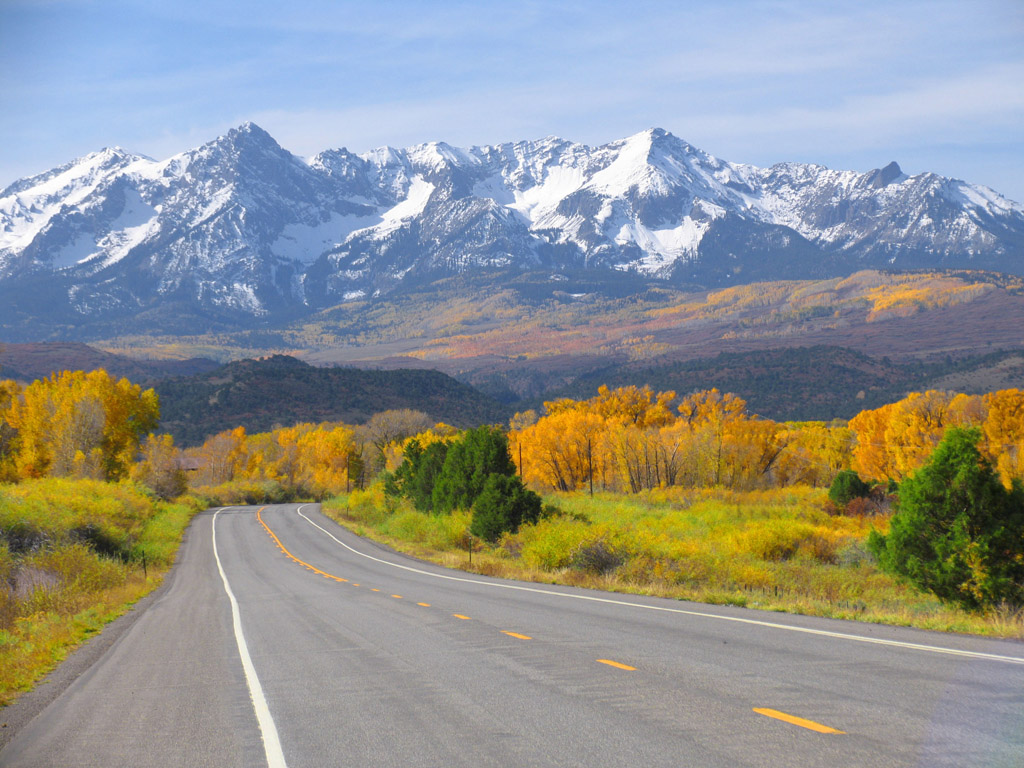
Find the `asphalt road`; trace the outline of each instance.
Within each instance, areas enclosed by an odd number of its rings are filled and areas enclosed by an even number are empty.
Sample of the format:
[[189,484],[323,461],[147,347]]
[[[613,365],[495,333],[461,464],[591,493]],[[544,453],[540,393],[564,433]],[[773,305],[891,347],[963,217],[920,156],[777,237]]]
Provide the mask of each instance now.
[[196,518],[166,589],[109,649],[0,751],[0,766],[652,766],[1024,766],[1024,644],[483,578],[421,563],[354,536],[323,517],[315,504],[212,510]]

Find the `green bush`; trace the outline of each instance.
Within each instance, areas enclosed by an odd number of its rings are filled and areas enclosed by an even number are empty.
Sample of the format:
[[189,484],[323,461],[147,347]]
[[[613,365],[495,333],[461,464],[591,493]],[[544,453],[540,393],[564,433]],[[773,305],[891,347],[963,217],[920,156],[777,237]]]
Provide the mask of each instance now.
[[830,487],[828,494],[829,499],[839,508],[845,508],[853,499],[867,497],[871,490],[871,486],[862,480],[854,470],[844,469],[837,474]]
[[1018,481],[1007,491],[989,462],[982,457],[977,447],[981,434],[977,428],[968,429],[952,428],[947,433],[925,466],[901,484],[896,512],[892,519],[887,537],[873,531],[868,544],[883,569],[903,577],[920,588],[933,592],[939,599],[973,609],[1004,603],[1015,606],[1024,605],[1024,489]]

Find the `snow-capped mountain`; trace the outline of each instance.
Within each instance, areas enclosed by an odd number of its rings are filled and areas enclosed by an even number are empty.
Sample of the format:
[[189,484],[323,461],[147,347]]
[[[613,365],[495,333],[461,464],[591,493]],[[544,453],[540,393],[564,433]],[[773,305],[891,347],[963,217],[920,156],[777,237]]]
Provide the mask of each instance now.
[[1024,208],[989,189],[930,174],[908,176],[894,163],[866,174],[787,162],[765,169],[722,161],[657,128],[596,148],[554,138],[459,150],[440,141],[404,149],[383,148],[360,155],[334,148],[305,161],[284,150],[264,131],[250,122],[205,145],[160,162],[110,148],[13,184],[0,193],[0,321],[9,328],[46,315],[50,327],[124,318],[172,329],[177,318],[204,316],[206,324],[286,317],[463,272],[524,270],[633,272],[652,279],[712,286],[765,279],[817,277],[865,268],[958,267],[1024,273]]

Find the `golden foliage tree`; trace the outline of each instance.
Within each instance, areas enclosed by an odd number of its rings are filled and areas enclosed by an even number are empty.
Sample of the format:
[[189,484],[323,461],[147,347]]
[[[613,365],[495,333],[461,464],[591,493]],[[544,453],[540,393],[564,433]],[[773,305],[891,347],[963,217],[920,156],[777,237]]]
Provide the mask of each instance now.
[[88,476],[111,480],[125,478],[137,452],[140,439],[158,426],[159,412],[157,397],[153,390],[143,390],[125,379],[115,380],[101,369],[89,373],[65,371],[31,383],[14,399],[8,412],[7,422],[17,431],[17,453],[14,462],[19,477],[63,476]]

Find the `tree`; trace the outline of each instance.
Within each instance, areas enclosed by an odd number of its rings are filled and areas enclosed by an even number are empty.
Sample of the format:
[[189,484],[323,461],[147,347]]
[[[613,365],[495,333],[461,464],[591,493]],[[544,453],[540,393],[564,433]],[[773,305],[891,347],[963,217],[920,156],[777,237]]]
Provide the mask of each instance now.
[[88,475],[116,481],[125,477],[135,457],[141,437],[157,427],[159,420],[159,408],[156,394],[122,379],[116,381],[100,368],[89,373],[65,371],[31,383],[11,405],[5,420],[18,432],[18,454],[15,461],[20,477],[40,477],[48,475]]
[[375,469],[382,470],[386,465],[386,448],[392,443],[401,441],[431,427],[433,422],[428,415],[420,411],[408,409],[399,409],[375,413],[359,431],[364,440],[374,447],[373,460]]
[[455,441],[449,448],[440,474],[432,492],[432,503],[434,511],[447,512],[457,509],[470,509],[482,491],[489,475],[495,474],[511,476],[516,474],[516,468],[509,453],[508,438],[500,428],[483,426],[470,430],[459,440]]
[[418,439],[413,438],[406,445],[403,462],[395,472],[390,486],[396,493],[409,497],[416,509],[426,512],[433,511],[433,490],[443,470],[448,451],[449,443],[440,440],[428,443],[424,449]]
[[977,445],[982,435],[978,428],[950,428],[925,466],[900,485],[897,513],[893,516],[887,537],[873,531],[868,544],[883,569],[904,577],[920,588],[931,591],[941,599],[972,609],[1004,602],[1017,606],[1024,605],[1024,489],[1018,480],[1007,490],[989,461],[982,457]]
[[21,391],[20,386],[12,380],[0,381],[0,483],[13,481],[17,479],[17,471],[15,465],[15,461],[17,450],[17,439],[18,431],[11,421],[11,410]]
[[517,531],[522,524],[535,522],[539,519],[542,505],[540,496],[530,490],[525,488],[518,477],[499,474],[491,474],[487,478],[479,496],[475,499],[470,527],[471,533],[492,543],[498,540],[503,533]]
[[987,394],[984,398],[986,416],[983,426],[987,447],[986,453],[994,460],[1005,485],[1009,486],[1013,478],[1020,478],[1024,473],[1024,392],[1017,389],[1010,389]]
[[182,452],[175,446],[172,435],[155,436],[150,434],[142,448],[143,460],[132,470],[132,477],[147,486],[159,497],[166,500],[173,499],[184,494],[187,489],[187,480],[182,465]]

